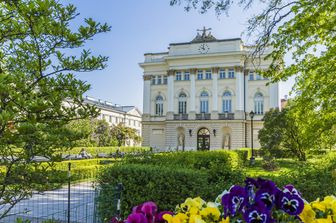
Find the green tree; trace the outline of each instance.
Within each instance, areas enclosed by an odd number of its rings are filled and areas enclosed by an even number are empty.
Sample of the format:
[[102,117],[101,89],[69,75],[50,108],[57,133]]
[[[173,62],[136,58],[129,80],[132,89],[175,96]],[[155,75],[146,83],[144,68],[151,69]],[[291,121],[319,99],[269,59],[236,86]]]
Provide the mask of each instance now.
[[[318,122],[309,119],[309,122],[315,123],[313,131],[324,133],[320,136],[323,136],[332,134],[333,138],[323,141],[328,142],[327,147],[335,147],[335,141],[336,109],[336,71],[335,67],[336,61],[336,43],[335,39],[336,35],[336,1],[332,0],[268,0],[264,1],[260,0],[238,0],[234,1],[226,0],[171,0],[170,5],[183,4],[186,10],[199,9],[201,13],[205,13],[211,9],[215,9],[216,14],[227,13],[233,4],[237,4],[246,9],[250,8],[254,4],[258,4],[263,6],[261,11],[248,20],[247,35],[255,49],[251,56],[255,59],[265,52],[266,47],[272,47],[273,51],[265,58],[271,61],[271,65],[267,71],[263,72],[263,76],[270,77],[272,82],[283,80],[287,80],[289,76],[296,76],[296,82],[293,88],[293,92],[299,92],[296,102],[298,113],[304,114],[308,110],[316,112],[315,114],[308,117],[318,117]],[[283,58],[286,56],[292,56],[293,63],[289,65],[285,65]]]
[[67,126],[70,130],[71,131],[75,133],[73,134],[77,134],[78,138],[75,143],[75,146],[79,147],[82,146],[86,147],[91,146],[94,142],[92,141],[92,137],[94,132],[95,124],[96,122],[91,118],[87,118],[85,119],[80,119],[71,121]]
[[94,123],[93,128],[94,128],[93,132],[91,136],[91,139],[95,142],[97,146],[110,146],[111,144],[111,137],[109,124],[104,120],[95,120]]
[[32,164],[32,157],[38,155],[52,158],[56,151],[72,147],[77,136],[65,126],[72,120],[97,116],[97,108],[83,103],[82,95],[89,89],[89,85],[74,77],[74,72],[86,72],[105,68],[107,57],[91,55],[90,50],[82,50],[86,42],[99,33],[104,33],[110,29],[109,25],[97,23],[91,19],[85,19],[84,25],[80,25],[76,30],[70,28],[71,23],[78,14],[75,7],[69,4],[65,6],[54,0],[14,0],[10,1],[0,0],[0,158],[1,162],[0,179],[0,205],[7,204],[6,208],[1,210],[0,219],[6,216],[10,210],[16,203],[30,195],[36,181],[44,178],[44,171],[36,171],[45,167],[38,163]]
[[305,162],[308,153],[314,150],[318,150],[325,149],[328,144],[333,143],[330,141],[334,140],[334,135],[329,135],[329,129],[324,129],[327,131],[324,131],[317,112],[309,110],[302,114],[296,103],[296,99],[289,101],[287,106],[281,112],[277,109],[272,109],[266,113],[263,119],[264,121],[264,126],[259,132],[258,138],[259,138],[262,148],[267,156],[272,156],[276,157],[281,154],[288,151],[298,159]]
[[115,140],[118,142],[118,146],[124,145],[129,145],[132,140],[136,144],[141,142],[141,138],[138,134],[136,130],[136,129],[125,126],[123,123],[119,123],[119,124],[112,127],[111,130],[111,134],[114,140]]

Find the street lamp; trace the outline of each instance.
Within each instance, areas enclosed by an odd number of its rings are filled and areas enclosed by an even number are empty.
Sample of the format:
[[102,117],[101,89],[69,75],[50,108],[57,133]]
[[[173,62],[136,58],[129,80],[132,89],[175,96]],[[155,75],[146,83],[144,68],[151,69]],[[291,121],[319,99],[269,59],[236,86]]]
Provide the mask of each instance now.
[[253,146],[253,118],[255,113],[252,110],[249,114],[249,115],[251,119],[251,150],[252,148],[251,153],[250,164],[253,165],[255,164],[255,160]]

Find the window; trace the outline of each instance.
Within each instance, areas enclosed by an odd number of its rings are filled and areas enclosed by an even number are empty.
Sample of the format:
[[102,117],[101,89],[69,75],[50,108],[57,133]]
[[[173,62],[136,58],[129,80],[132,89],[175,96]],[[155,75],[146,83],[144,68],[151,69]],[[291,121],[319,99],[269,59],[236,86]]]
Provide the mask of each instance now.
[[177,81],[182,80],[182,76],[181,72],[176,72],[176,80],[179,80]]
[[110,114],[109,118],[109,122],[112,123],[112,116]]
[[211,79],[211,73],[212,75],[211,71],[212,70],[206,70],[206,79]]
[[131,120],[129,118],[128,123],[130,127],[131,124]]
[[200,112],[203,113],[208,113],[208,93],[205,91],[203,91],[200,95]]
[[249,80],[254,80],[254,72],[249,72]]
[[229,69],[228,72],[228,78],[234,78],[234,73],[235,75],[234,69]]
[[190,78],[190,72],[185,72],[184,75],[184,80],[189,80]]
[[219,78],[221,79],[225,79],[225,69],[220,69],[219,74]]
[[254,106],[255,114],[260,115],[264,114],[263,113],[264,103],[264,101],[262,93],[258,92],[255,94],[254,101]]
[[261,80],[262,78],[260,74],[256,73],[256,80]]
[[164,76],[163,79],[163,84],[167,84],[167,76]]
[[181,114],[186,114],[187,110],[186,112],[187,104],[187,98],[186,94],[182,92],[183,93],[180,93],[178,100],[178,113]]
[[232,95],[229,91],[225,91],[223,95],[223,113],[226,112],[231,113],[232,111]]
[[158,85],[162,84],[162,80],[161,76],[157,76],[157,84],[160,84]]
[[151,84],[154,85],[155,85],[156,81],[155,78],[156,80],[155,76],[152,76],[151,80]]
[[161,116],[163,115],[163,97],[159,95],[159,96],[156,97],[156,103],[155,110],[155,114]]
[[198,80],[202,80],[203,78],[203,70],[198,70],[197,80],[198,78]]

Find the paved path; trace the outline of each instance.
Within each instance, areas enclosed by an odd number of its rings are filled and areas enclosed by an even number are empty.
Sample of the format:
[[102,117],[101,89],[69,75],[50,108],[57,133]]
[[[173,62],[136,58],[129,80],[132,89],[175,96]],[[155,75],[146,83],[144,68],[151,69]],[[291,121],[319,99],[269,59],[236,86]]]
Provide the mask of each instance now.
[[[32,221],[32,223],[39,223],[47,219],[52,219],[59,220],[59,222],[67,222],[68,198],[68,189],[65,187],[60,189],[52,191],[47,191],[42,194],[35,194],[30,198],[26,200],[23,200],[16,205],[11,211],[11,213],[16,215],[9,217],[0,220],[0,223],[8,223],[15,222],[16,218],[20,217],[24,219],[28,219]],[[71,222],[76,223],[93,223],[94,207],[94,203],[95,191],[91,183],[86,182],[71,186],[71,203],[70,201],[71,209],[70,215],[71,217]]]

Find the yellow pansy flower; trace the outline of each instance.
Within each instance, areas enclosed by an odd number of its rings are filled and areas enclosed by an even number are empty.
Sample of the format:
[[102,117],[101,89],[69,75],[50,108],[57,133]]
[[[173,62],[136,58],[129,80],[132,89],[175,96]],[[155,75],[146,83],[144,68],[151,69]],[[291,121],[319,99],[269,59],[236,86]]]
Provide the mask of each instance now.
[[189,223],[206,223],[202,218],[200,215],[191,215],[189,219]]
[[306,223],[311,223],[315,222],[315,218],[316,214],[313,210],[310,204],[305,204],[303,210],[299,216],[302,221]]
[[163,219],[167,221],[167,223],[181,223],[185,222],[188,218],[187,215],[186,215],[182,213],[179,213],[174,216],[171,216],[173,215],[167,214],[163,215]]
[[222,218],[222,220],[218,223],[230,223],[230,218],[228,217],[224,218]]
[[200,211],[201,216],[209,218],[211,218],[211,219],[216,221],[217,220],[220,218],[220,214],[221,214],[217,207],[207,207]]
[[192,215],[198,215],[199,213],[199,209],[196,207],[191,207],[189,210],[189,214]]
[[316,221],[314,222],[319,223],[333,223],[333,221],[330,215],[326,218],[316,219]]

